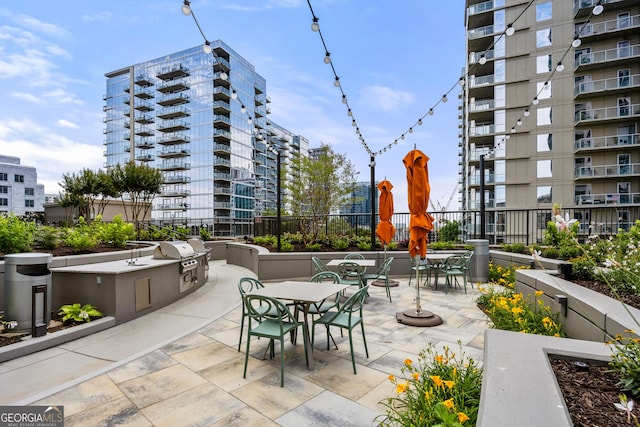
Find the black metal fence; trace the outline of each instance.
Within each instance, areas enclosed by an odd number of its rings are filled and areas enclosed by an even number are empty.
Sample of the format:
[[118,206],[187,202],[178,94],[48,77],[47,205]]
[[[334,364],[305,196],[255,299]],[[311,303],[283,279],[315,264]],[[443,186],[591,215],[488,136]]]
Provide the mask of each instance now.
[[[514,243],[522,243],[526,245],[542,243],[547,224],[553,219],[551,209],[516,209],[494,210],[485,212],[485,234],[481,232],[480,211],[453,211],[429,212],[434,219],[434,226],[429,238],[431,242],[441,240],[441,234],[446,231],[447,237],[451,236],[452,222],[458,226],[457,241],[462,242],[472,239],[486,238],[491,244]],[[584,239],[591,235],[606,237],[617,234],[619,230],[628,230],[640,216],[640,206],[616,207],[594,207],[562,208],[562,216],[566,221],[575,220],[579,223],[578,238]],[[362,213],[358,214],[333,214],[315,218],[307,217],[302,220],[284,215],[281,219],[281,229],[283,233],[296,233],[306,229],[308,233],[315,229],[321,235],[356,235],[369,236],[371,228],[371,213]],[[253,236],[277,235],[277,218],[273,216],[254,218]],[[410,213],[394,213],[391,220],[397,229],[393,241],[400,242],[408,240]]]

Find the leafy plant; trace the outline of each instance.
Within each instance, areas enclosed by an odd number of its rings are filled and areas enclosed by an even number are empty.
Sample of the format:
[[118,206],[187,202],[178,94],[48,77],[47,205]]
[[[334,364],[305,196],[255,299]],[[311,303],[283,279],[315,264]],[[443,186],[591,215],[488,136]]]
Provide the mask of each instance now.
[[445,345],[443,354],[438,353],[432,343],[419,354],[417,365],[410,359],[406,359],[401,369],[402,379],[392,375],[388,378],[395,386],[395,395],[379,402],[386,407],[386,414],[376,418],[380,426],[454,426],[475,425],[478,411],[482,377],[482,372],[474,360],[465,356],[459,340],[460,352],[458,356]]
[[30,246],[33,240],[33,236],[35,231],[35,227],[33,223],[25,222],[12,213],[8,215],[0,215],[0,253],[8,254],[26,252],[30,250]]
[[348,239],[343,238],[339,238],[335,240],[334,240],[332,244],[331,245],[332,248],[336,250],[341,250],[345,249],[349,247],[349,243]]
[[[640,338],[624,337],[618,334],[610,344],[614,347],[615,351],[609,364],[613,371],[618,373],[620,377],[618,385],[622,387],[622,390],[631,392],[636,398],[640,398]],[[632,333],[635,331],[627,330],[626,333]]]
[[63,305],[60,309],[58,314],[63,316],[62,321],[65,322],[73,321],[74,322],[90,322],[92,318],[98,317],[102,317],[104,315],[90,304],[82,305],[78,303],[70,305]]
[[438,241],[447,242],[456,242],[460,240],[460,223],[459,221],[443,219],[444,224],[438,231]]
[[49,226],[41,226],[36,228],[33,240],[33,244],[39,248],[48,249],[52,249],[56,248],[60,245],[61,241],[61,230],[57,228]]
[[428,246],[430,249],[437,250],[449,250],[454,248],[454,246],[453,242],[443,242],[439,241],[437,242],[429,243]]
[[[105,223],[99,222],[100,234],[102,242],[109,242],[114,247],[122,248],[126,246],[127,241],[133,240],[135,237],[135,232],[133,224],[122,221],[122,215],[117,214],[110,223]],[[96,219],[93,224],[99,223]]]
[[507,252],[523,254],[526,253],[530,253],[530,252],[525,244],[521,243],[514,243],[512,244],[502,244],[501,247],[502,250]]
[[581,256],[570,260],[572,267],[572,273],[575,278],[585,280],[590,280],[594,279],[595,275],[596,264],[590,257],[586,256]]
[[309,251],[319,251],[321,248],[321,244],[319,243],[309,243],[304,247]]
[[199,232],[200,238],[204,241],[210,240],[211,238],[211,233],[204,227],[200,227]]
[[92,229],[88,226],[83,217],[80,217],[75,227],[66,230],[65,243],[77,251],[87,250],[94,247],[99,243],[99,239]]

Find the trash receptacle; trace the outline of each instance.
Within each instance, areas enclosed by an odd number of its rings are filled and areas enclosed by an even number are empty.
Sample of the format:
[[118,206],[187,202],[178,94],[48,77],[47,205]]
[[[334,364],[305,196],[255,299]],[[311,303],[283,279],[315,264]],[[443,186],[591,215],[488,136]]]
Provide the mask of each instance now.
[[31,332],[32,336],[41,336],[46,334],[46,329],[51,319],[51,272],[47,266],[52,260],[52,255],[43,253],[23,253],[5,255],[5,309],[4,320],[17,322],[14,332]]
[[471,278],[474,283],[479,282],[488,282],[489,278],[489,241],[485,239],[478,239],[476,240],[467,240],[466,243],[474,246],[474,252],[471,261]]

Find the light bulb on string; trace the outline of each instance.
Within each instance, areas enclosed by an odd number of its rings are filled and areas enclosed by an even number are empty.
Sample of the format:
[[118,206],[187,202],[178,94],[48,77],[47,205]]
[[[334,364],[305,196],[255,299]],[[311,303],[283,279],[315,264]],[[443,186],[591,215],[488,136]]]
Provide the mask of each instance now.
[[336,76],[334,82],[334,86],[336,87],[340,87],[340,83],[339,78],[340,77]]
[[461,77],[460,78],[458,82],[458,83],[462,88],[465,84],[465,80],[463,76]]
[[347,103],[347,99],[346,95],[343,94],[342,97],[342,103],[345,104]]
[[508,24],[506,30],[505,29],[505,33],[507,36],[511,36],[515,33],[515,29],[512,24]]
[[428,112],[429,115],[433,115],[434,111],[433,113],[433,108],[430,108]]
[[572,42],[572,46],[573,48],[577,48],[581,46],[581,42],[582,43],[580,38],[576,37]]
[[522,123],[522,119],[518,119],[516,123],[518,126],[521,126],[523,122]]
[[252,122],[253,122],[251,117],[249,117],[248,120],[248,124],[252,124]]
[[422,125],[423,124],[422,119],[423,118],[420,118],[417,123],[419,124],[417,125]]
[[412,133],[413,132],[413,128],[409,128],[409,133]]
[[352,110],[349,108],[347,112],[347,115],[350,117],[352,117]]
[[529,109],[526,109],[524,112],[524,116],[527,117],[531,114],[530,113]]
[[354,118],[352,121],[352,126],[356,127],[357,123],[356,125],[356,122]]
[[516,128],[514,127],[511,128],[511,133],[515,133],[516,132]]
[[238,96],[236,91],[237,90],[233,89],[231,94],[231,98],[235,100],[235,98],[236,100]]
[[324,62],[326,64],[330,64],[331,62],[330,54],[328,51],[325,53]]
[[241,105],[241,112],[242,114],[246,113],[246,107],[243,105]]
[[182,13],[186,16],[188,16],[191,14],[190,1],[186,0],[184,0],[181,9]]
[[203,51],[207,54],[213,53],[212,52],[212,48],[209,41],[207,40],[206,40],[204,45],[203,46]]
[[312,31],[317,32],[319,31],[319,27],[318,18],[314,16],[313,19],[312,26],[311,24],[311,29]]
[[603,7],[601,4],[599,4],[595,6],[592,12],[594,16],[595,15],[600,15],[603,11],[604,8]]
[[562,72],[564,69],[565,68],[563,64],[561,63],[563,62],[558,62],[556,69],[557,72]]
[[487,61],[486,57],[484,55],[479,58],[478,63],[481,65],[485,65]]
[[360,130],[358,126],[356,129],[356,134],[360,135]]
[[532,102],[534,106],[535,105],[538,105],[539,103],[538,97],[536,97],[538,96],[534,97]]
[[220,75],[220,79],[224,81],[226,81],[228,79],[228,75],[224,72],[221,72]]
[[401,136],[402,141],[403,140],[405,139],[405,135],[403,133]]
[[504,139],[506,140],[510,139],[510,135],[505,135]]
[[445,93],[442,97],[442,102],[445,103],[447,102],[447,96]]

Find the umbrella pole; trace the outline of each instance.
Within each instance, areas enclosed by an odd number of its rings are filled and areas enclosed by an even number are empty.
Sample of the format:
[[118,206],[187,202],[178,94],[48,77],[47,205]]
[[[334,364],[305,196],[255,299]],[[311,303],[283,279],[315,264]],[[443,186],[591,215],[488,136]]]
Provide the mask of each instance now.
[[421,313],[420,294],[420,285],[422,277],[422,273],[420,269],[419,270],[419,266],[420,258],[418,253],[415,257],[416,273],[416,313]]

